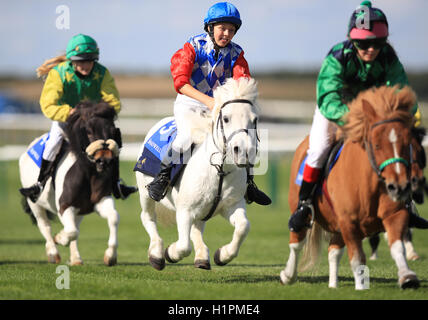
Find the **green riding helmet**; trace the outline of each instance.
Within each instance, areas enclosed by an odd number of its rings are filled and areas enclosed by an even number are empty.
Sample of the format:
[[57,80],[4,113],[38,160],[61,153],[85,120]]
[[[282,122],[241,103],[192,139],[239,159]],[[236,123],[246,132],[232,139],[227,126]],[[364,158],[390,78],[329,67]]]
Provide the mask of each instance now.
[[95,40],[91,37],[87,35],[82,34],[78,34],[71,38],[67,46],[66,53],[66,58],[72,60],[98,60],[99,56],[99,49],[97,44]]

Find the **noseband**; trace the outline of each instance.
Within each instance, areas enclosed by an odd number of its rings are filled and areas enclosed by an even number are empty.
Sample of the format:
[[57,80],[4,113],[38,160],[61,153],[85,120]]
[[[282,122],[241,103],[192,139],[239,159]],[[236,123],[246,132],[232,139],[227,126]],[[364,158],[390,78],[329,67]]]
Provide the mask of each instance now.
[[[369,161],[372,167],[381,181],[385,181],[385,178],[381,174],[384,169],[388,166],[395,163],[403,163],[409,169],[409,162],[405,159],[401,157],[396,157],[390,158],[384,161],[378,166],[377,166],[375,158],[372,144],[370,140],[365,140],[365,148],[369,158]],[[370,127],[370,132],[377,126],[393,122],[403,122],[403,120],[398,118],[394,118],[392,119],[388,119],[380,121],[375,123]],[[410,155],[412,155],[412,146],[410,143]],[[412,162],[412,157],[410,157],[410,162]]]
[[[223,143],[223,148],[220,148],[217,144],[214,138],[214,125],[212,128],[212,135],[213,143],[220,152],[215,152],[211,154],[210,159],[210,164],[216,168],[219,179],[219,183],[217,193],[212,206],[206,217],[201,220],[206,221],[211,218],[217,207],[221,199],[222,186],[224,177],[231,172],[224,172],[224,163],[226,158],[227,150],[227,145],[236,134],[243,132],[248,135],[248,129],[241,129],[235,130],[227,139],[224,130],[224,125],[222,115],[222,110],[226,105],[234,103],[245,103],[249,104],[253,107],[253,103],[249,100],[245,99],[234,99],[225,102],[220,108],[219,114],[217,119],[216,128],[220,127]],[[215,155],[221,152],[222,158],[221,164],[217,164],[213,163],[212,158]],[[258,142],[259,140],[256,130],[256,136]],[[257,142],[256,144],[256,154],[257,152]],[[255,128],[257,131],[257,126]]]

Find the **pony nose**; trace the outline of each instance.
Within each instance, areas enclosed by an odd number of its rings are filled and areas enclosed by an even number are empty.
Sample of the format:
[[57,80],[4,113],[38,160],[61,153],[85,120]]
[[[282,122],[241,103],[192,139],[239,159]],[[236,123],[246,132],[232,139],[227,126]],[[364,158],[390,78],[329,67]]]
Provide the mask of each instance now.
[[398,200],[406,197],[410,191],[411,187],[411,183],[408,181],[402,185],[400,185],[394,182],[395,183],[388,183],[386,186],[388,194],[395,200]]

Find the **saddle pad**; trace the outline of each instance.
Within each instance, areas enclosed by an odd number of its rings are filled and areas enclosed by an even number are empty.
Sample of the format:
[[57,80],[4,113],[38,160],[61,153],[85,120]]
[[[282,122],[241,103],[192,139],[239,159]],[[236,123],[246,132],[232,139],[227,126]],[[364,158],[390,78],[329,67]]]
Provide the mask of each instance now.
[[165,154],[169,150],[169,146],[171,145],[177,134],[176,124],[175,120],[171,120],[164,125],[159,128],[147,141],[144,146],[145,150],[147,148],[157,159],[161,160]]
[[[327,168],[325,176],[323,178],[324,180],[327,176],[327,172],[328,174],[332,169],[340,155],[343,148],[343,144],[338,148],[333,148],[332,152],[336,152],[336,154],[332,154],[328,157],[334,160],[328,161],[326,165]],[[294,183],[300,186],[302,183],[303,177],[303,173],[307,158],[307,155],[302,162],[300,166]]]
[[[161,160],[169,149],[176,136],[177,132],[175,121],[174,119],[164,125],[151,136],[144,145],[143,151],[138,160],[134,168],[134,171],[138,171],[154,177],[159,173],[161,165]],[[175,185],[174,184],[185,165],[183,162],[183,157],[180,155],[180,163],[174,163],[171,172],[171,185]]]
[[39,168],[40,168],[42,160],[42,156],[44,151],[46,142],[49,138],[49,133],[45,133],[38,141],[27,150],[27,153],[29,156]]

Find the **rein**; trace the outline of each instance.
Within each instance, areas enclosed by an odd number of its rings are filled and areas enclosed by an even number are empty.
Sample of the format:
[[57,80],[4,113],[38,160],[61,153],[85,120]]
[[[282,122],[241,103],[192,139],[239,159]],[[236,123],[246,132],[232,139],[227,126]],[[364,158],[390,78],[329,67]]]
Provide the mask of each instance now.
[[[234,99],[225,102],[220,108],[216,126],[217,130],[220,124],[223,143],[223,149],[219,148],[214,138],[214,125],[212,128],[212,135],[213,143],[220,152],[215,152],[211,154],[210,159],[210,164],[216,168],[219,178],[219,182],[216,197],[215,195],[214,201],[208,213],[201,221],[206,221],[210,219],[214,213],[222,197],[221,193],[224,177],[228,175],[231,172],[224,172],[224,163],[226,158],[227,150],[227,144],[231,141],[232,137],[239,133],[244,132],[248,135],[248,129],[241,129],[234,131],[227,139],[224,131],[224,126],[222,118],[222,109],[227,105],[233,103],[245,103],[249,104],[253,106],[253,104],[250,100],[244,99]],[[217,164],[213,163],[212,158],[216,153],[221,153],[222,157],[221,164]],[[259,139],[257,136],[257,142]]]
[[[369,141],[365,140],[365,148],[368,155],[370,164],[376,173],[380,181],[385,181],[381,174],[384,169],[388,166],[395,163],[403,163],[409,169],[409,162],[405,159],[401,157],[396,157],[390,158],[384,161],[378,166],[377,166],[375,158],[372,144],[370,140]],[[380,125],[389,123],[394,122],[403,122],[403,120],[398,118],[394,118],[392,119],[388,119],[380,121],[375,123],[371,126],[370,131],[374,128]],[[412,147],[410,143],[410,152],[412,151]]]

